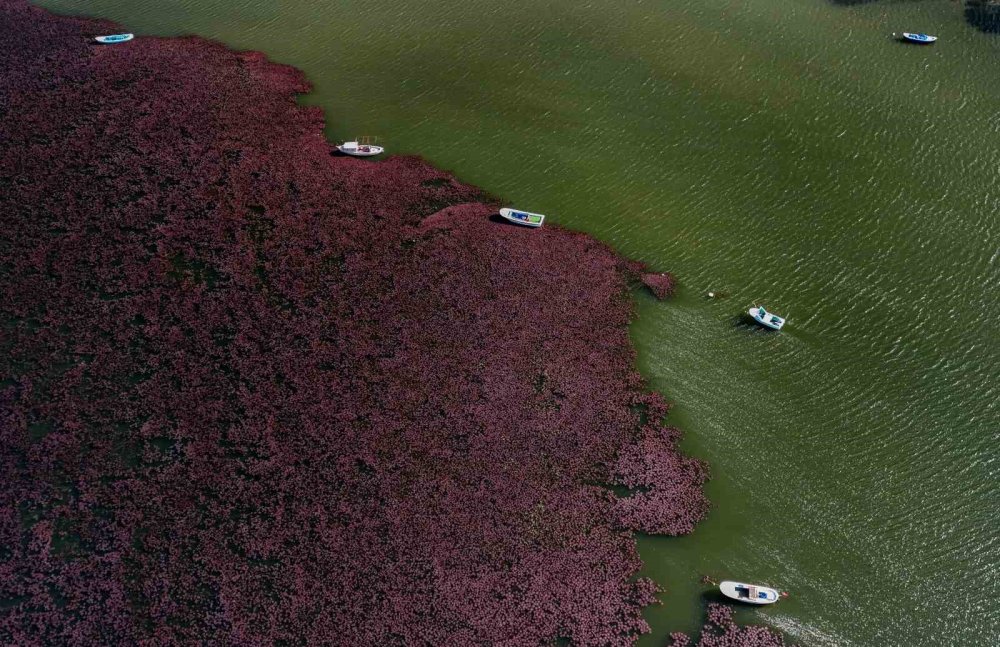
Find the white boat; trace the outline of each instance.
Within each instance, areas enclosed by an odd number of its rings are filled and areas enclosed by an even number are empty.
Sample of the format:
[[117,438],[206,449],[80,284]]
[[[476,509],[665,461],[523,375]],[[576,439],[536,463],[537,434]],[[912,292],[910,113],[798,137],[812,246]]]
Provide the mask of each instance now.
[[96,41],[103,44],[111,44],[125,42],[132,40],[134,38],[134,34],[130,33],[124,33],[122,34],[118,34],[94,37]]
[[934,36],[922,33],[918,33],[902,32],[903,39],[907,41],[923,44],[929,44],[935,42],[938,38]]
[[772,313],[768,313],[763,307],[752,307],[748,312],[752,318],[763,326],[776,330],[780,330],[785,323],[785,319]]
[[531,213],[509,208],[502,208],[499,213],[504,218],[514,223],[530,227],[541,227],[543,223],[545,216],[541,214]]
[[767,586],[754,585],[730,581],[722,581],[719,586],[722,593],[728,597],[736,600],[742,602],[759,605],[772,604],[776,602],[780,599],[780,593],[776,590]]
[[364,136],[366,137],[359,137],[357,141],[349,141],[336,147],[342,153],[353,156],[360,157],[367,157],[374,156],[384,153],[384,148],[375,144],[376,138]]

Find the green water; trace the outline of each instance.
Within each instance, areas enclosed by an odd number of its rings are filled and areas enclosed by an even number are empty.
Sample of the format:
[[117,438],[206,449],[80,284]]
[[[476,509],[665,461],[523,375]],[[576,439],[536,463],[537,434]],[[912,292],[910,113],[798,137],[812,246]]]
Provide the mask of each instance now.
[[[660,645],[669,631],[696,629],[703,617],[702,573],[775,584],[793,596],[775,607],[741,612],[741,620],[771,623],[806,645],[1000,645],[1000,417],[997,386],[1000,361],[1000,39],[966,26],[960,3],[937,1],[838,6],[823,0],[584,1],[230,0],[45,0],[42,5],[64,12],[108,16],[140,34],[207,36],[302,68],[317,88],[305,101],[325,108],[331,139],[378,133],[392,152],[418,153],[524,208],[550,214],[550,221],[591,233],[626,254],[675,272],[682,284],[678,297],[664,305],[640,294],[634,336],[643,373],[677,405],[671,421],[686,431],[685,449],[711,463],[713,512],[691,537],[640,539],[647,574],[665,584],[664,604],[646,613],[655,631],[640,644]],[[756,301],[789,318],[785,330],[775,335],[745,324],[739,314]],[[942,37],[933,47],[903,46],[887,37],[901,30],[928,31]],[[707,290],[722,291],[726,298],[707,300]]]

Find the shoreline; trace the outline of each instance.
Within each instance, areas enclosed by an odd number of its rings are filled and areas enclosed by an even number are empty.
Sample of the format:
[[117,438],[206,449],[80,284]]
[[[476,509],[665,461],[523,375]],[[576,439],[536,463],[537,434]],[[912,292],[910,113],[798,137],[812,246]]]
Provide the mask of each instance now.
[[[17,547],[4,569],[12,605],[0,628],[27,643],[56,638],[299,640],[338,635],[347,643],[501,639],[527,644],[564,637],[580,644],[628,644],[647,629],[640,611],[655,599],[651,580],[632,580],[640,565],[632,532],[686,534],[706,512],[704,465],[678,453],[678,431],[659,424],[668,406],[637,374],[628,333],[631,282],[643,281],[662,298],[672,285],[666,275],[650,274],[588,236],[551,226],[536,232],[496,224],[489,197],[415,157],[392,157],[376,164],[332,156],[320,109],[297,104],[310,85],[299,70],[200,39],[140,37],[125,46],[90,46],[87,28],[110,22],[63,18],[16,0],[0,5],[10,39],[2,48],[13,65],[1,86],[13,99],[3,134],[11,144],[0,160],[10,235],[2,317],[10,323],[12,356],[4,370],[4,461],[14,484],[4,496],[4,540]],[[596,483],[624,485],[638,494],[618,500]]]

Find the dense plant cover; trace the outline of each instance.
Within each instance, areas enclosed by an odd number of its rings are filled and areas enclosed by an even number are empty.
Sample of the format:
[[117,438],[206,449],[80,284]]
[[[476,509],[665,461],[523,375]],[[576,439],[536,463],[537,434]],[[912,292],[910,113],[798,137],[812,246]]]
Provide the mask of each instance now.
[[733,609],[725,605],[710,602],[708,609],[708,617],[698,641],[694,641],[688,636],[682,633],[672,633],[670,647],[784,647],[786,643],[781,635],[765,627],[756,625],[742,626],[736,625],[733,620]]
[[[554,227],[532,230],[497,223],[487,197],[419,160],[399,157],[376,163],[331,155],[319,110],[297,106],[295,95],[309,89],[298,71],[198,39],[139,38],[124,45],[98,46],[89,37],[121,30],[106,23],[55,17],[20,0],[0,0],[0,253],[0,362],[0,642],[7,644],[215,643],[230,644],[535,644],[562,637],[582,645],[628,644],[647,628],[639,612],[656,598],[652,581],[633,578],[640,565],[631,532],[687,533],[705,513],[704,466],[676,451],[677,432],[659,424],[667,405],[643,389],[628,338],[629,286],[644,271],[590,238]],[[636,490],[620,499],[607,488],[615,484]]]
[[659,299],[663,299],[673,293],[675,286],[675,282],[673,276],[668,273],[643,273],[640,278],[643,284],[647,286]]

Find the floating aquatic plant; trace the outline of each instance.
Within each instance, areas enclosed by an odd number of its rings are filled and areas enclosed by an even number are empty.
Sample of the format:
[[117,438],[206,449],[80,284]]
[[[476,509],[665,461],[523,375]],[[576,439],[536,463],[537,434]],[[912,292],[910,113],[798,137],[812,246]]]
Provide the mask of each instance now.
[[696,643],[687,634],[679,633],[672,634],[669,647],[782,647],[786,644],[782,636],[766,627],[757,625],[740,626],[733,621],[733,609],[725,605],[710,602],[708,606],[708,618]]

